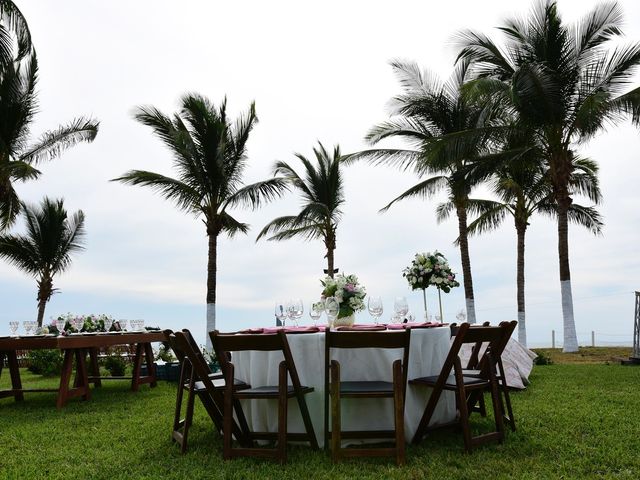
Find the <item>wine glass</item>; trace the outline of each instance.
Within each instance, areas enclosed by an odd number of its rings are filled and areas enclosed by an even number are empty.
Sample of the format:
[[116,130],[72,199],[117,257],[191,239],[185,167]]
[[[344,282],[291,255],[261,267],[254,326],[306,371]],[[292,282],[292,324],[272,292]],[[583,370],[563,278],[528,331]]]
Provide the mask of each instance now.
[[323,305],[321,302],[311,303],[311,307],[309,313],[309,314],[313,322],[313,325],[316,326],[318,321],[321,316],[324,309]]
[[128,320],[124,319],[118,321],[120,326],[120,330],[123,331],[125,331],[127,326]]
[[466,318],[466,314],[465,314],[464,310],[461,310],[457,313],[456,318],[459,323],[463,323]]
[[440,315],[435,315],[435,322],[439,324],[440,322],[441,324],[442,318]]
[[284,326],[285,324],[285,320],[287,316],[287,308],[285,303],[281,301],[277,301],[275,305],[275,316],[278,322],[278,324]]
[[25,334],[28,335],[30,334],[31,326],[31,322],[27,320],[26,320],[21,323],[23,323],[23,327],[25,331]]
[[374,317],[374,322],[377,326],[379,317],[383,314],[383,305],[381,297],[378,296],[374,297],[369,295],[368,304],[368,310],[372,317]]
[[56,329],[57,327],[60,336],[61,335],[62,335],[64,331],[66,323],[66,319],[65,319],[61,317],[55,320]]
[[325,301],[325,309],[327,316],[329,325],[332,326],[339,312],[340,307],[338,302],[335,297],[328,297]]
[[15,335],[17,331],[19,326],[19,322],[17,321],[10,321],[9,323],[9,327],[11,332],[11,336],[17,336]]
[[394,317],[394,321],[396,318],[398,322],[402,322],[403,319],[406,315],[409,309],[406,297],[396,297],[394,303],[394,310],[395,314]]
[[303,316],[304,310],[303,301],[300,299],[296,299],[291,302],[292,318],[293,316],[294,325],[297,326],[298,324],[299,319]]
[[111,317],[105,316],[104,319],[103,319],[105,332],[109,332],[114,322],[114,321]]

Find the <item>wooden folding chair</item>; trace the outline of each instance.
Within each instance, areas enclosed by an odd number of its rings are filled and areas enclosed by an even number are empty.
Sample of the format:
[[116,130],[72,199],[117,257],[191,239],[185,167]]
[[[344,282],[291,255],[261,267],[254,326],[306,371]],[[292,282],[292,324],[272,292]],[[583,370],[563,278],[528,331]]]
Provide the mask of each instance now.
[[[329,434],[331,438],[332,461],[336,462],[343,457],[378,456],[395,456],[398,466],[405,463],[404,412],[404,403],[411,329],[396,332],[332,331],[328,329],[326,333],[325,346],[325,448],[327,448]],[[402,349],[402,358],[394,361],[391,367],[392,381],[341,381],[340,363],[331,358],[331,348],[338,349],[381,348],[386,349]],[[341,431],[341,398],[394,398],[394,430],[358,431]],[[378,447],[342,448],[342,439],[386,439],[395,439],[394,447]],[[331,430],[329,433],[329,397],[331,397]],[[387,379],[389,372],[379,372],[382,378]]]
[[[446,359],[439,375],[418,378],[410,380],[408,384],[427,386],[433,388],[420,422],[412,440],[414,444],[419,443],[427,432],[432,429],[457,424],[462,426],[465,449],[468,453],[473,447],[491,441],[503,442],[504,430],[503,418],[495,372],[496,359],[493,352],[498,350],[504,331],[503,327],[481,326],[472,326],[467,323],[462,323],[458,328]],[[494,432],[472,437],[469,421],[469,399],[471,394],[482,393],[488,389],[491,393],[496,428]],[[475,344],[479,342],[488,344],[483,357],[483,363],[480,377],[464,376],[460,359],[458,355],[463,344]],[[456,392],[456,397],[458,409],[458,418],[451,423],[430,427],[429,425],[439,399],[444,390]]]
[[[276,458],[282,463],[286,463],[287,453],[286,446],[287,440],[300,441],[308,441],[313,449],[318,449],[318,445],[308,408],[304,396],[314,391],[313,387],[301,386],[296,368],[285,333],[281,330],[274,334],[227,334],[216,331],[210,332],[213,347],[222,369],[227,384],[224,390],[223,427],[223,458],[229,459],[239,456],[255,456]],[[251,443],[257,440],[277,440],[277,448],[259,448],[254,446],[237,448],[233,446],[230,428],[233,418],[232,404],[237,400],[269,399],[278,401],[278,432],[265,432],[249,431],[246,421],[241,423],[246,437]],[[231,351],[235,352],[244,351],[281,351],[284,359],[279,365],[279,378],[278,385],[255,386],[244,390],[234,389],[230,381],[233,377],[235,368],[230,355]],[[287,433],[287,417],[288,401],[292,398],[296,398],[305,427],[305,433]],[[291,385],[288,385],[288,376],[291,380]]]
[[[219,375],[213,374],[197,346],[194,351],[189,331],[168,334],[168,341],[172,349],[181,363],[181,369],[177,391],[172,434],[172,440],[179,444],[182,453],[186,452],[189,429],[192,423],[195,396],[198,396],[214,424],[217,431],[222,433],[223,423],[223,391],[225,387],[225,380]],[[247,444],[242,429],[234,420],[231,426],[231,431],[242,444]],[[236,379],[233,383],[233,389],[247,389],[251,386]],[[187,394],[187,402],[185,415],[182,419],[182,403],[185,391]],[[242,423],[244,419],[240,410],[237,420]],[[241,408],[237,403],[237,409]]]
[[[517,325],[517,321],[504,321],[499,324],[503,331],[502,339],[496,346],[492,353],[495,361],[495,375],[499,386],[501,407],[504,421],[508,424],[514,433],[516,430],[515,419],[510,398],[509,388],[502,360],[502,355]],[[482,356],[482,342],[478,342],[473,349],[472,354],[466,367],[463,371],[463,376],[481,377],[483,369],[484,363],[490,361]],[[484,416],[486,416],[483,395],[477,393],[470,396],[469,406],[471,411],[478,411]],[[485,322],[485,326],[489,326],[489,322]]]

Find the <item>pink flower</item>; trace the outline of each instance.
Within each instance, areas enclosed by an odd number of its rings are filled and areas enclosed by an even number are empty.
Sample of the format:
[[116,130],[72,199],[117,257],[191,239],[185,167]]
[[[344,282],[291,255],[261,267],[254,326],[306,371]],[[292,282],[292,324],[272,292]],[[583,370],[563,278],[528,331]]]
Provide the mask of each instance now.
[[353,284],[346,284],[345,286],[345,290],[349,292],[354,292],[356,288],[355,287]]
[[449,275],[448,277],[448,281],[449,279],[450,281],[454,279],[454,276],[453,275]]

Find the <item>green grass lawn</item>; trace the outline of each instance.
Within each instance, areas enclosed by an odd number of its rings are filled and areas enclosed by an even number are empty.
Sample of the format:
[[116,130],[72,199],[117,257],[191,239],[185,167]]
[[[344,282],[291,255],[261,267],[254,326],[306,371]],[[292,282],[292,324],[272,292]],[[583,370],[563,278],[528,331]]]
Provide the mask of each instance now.
[[[467,479],[491,478],[615,478],[640,479],[640,368],[615,365],[556,364],[534,367],[529,390],[512,394],[519,431],[508,434],[504,445],[491,444],[464,455],[461,435],[453,431],[435,432],[418,447],[408,447],[408,464],[400,469],[388,459],[351,460],[334,466],[324,452],[314,452],[304,447],[290,447],[288,464],[283,467],[272,462],[254,459],[239,459],[225,462],[221,458],[221,443],[202,407],[198,404],[190,438],[190,450],[183,456],[169,439],[176,385],[162,382],[154,390],[144,386],[139,393],[129,392],[127,382],[111,382],[94,392],[90,403],[73,399],[63,411],[55,410],[55,394],[42,393],[28,395],[24,403],[16,403],[11,399],[0,399],[0,478],[22,479],[26,478],[105,479],[128,478],[239,478],[305,479],[328,478]],[[44,384],[55,387],[57,380],[31,376],[25,371],[23,378],[25,385]],[[476,414],[472,424],[480,429],[489,425]],[[0,388],[6,388],[9,379],[5,371],[0,379]]]

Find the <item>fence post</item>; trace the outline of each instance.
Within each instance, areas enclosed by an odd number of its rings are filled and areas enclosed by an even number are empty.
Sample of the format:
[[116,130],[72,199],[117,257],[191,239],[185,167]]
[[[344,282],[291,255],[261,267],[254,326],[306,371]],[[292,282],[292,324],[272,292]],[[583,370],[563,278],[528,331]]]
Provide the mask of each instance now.
[[555,330],[552,330],[552,349],[553,349],[557,348],[555,346]]
[[590,346],[595,347],[595,333],[593,330],[591,333],[591,341],[592,345]]

